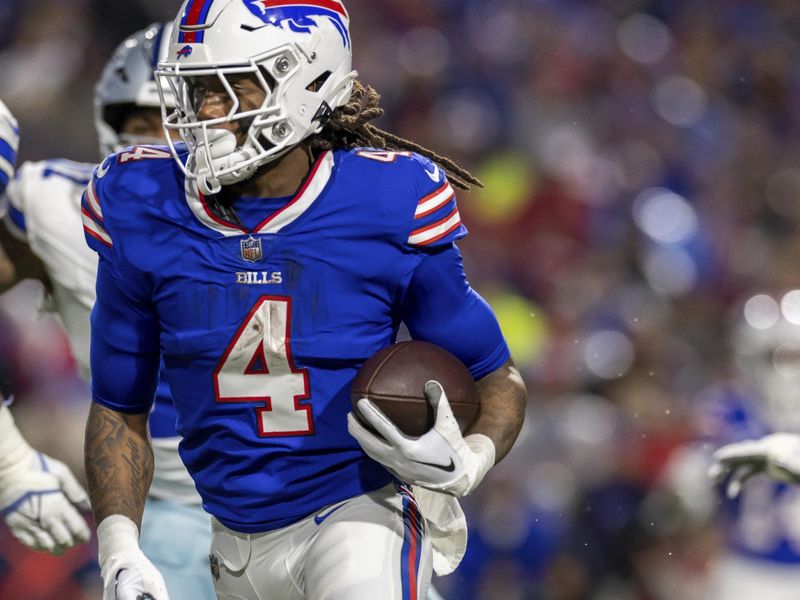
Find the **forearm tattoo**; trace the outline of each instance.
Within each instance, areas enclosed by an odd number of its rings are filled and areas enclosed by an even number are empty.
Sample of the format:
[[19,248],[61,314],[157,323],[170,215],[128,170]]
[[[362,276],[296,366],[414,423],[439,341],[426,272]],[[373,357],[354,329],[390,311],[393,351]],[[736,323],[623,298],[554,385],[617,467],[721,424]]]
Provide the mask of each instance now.
[[147,432],[147,415],[124,415],[93,403],[88,417],[85,444],[85,465],[92,508],[97,524],[111,514],[121,514],[131,518],[139,527],[147,493],[153,476],[153,452]]

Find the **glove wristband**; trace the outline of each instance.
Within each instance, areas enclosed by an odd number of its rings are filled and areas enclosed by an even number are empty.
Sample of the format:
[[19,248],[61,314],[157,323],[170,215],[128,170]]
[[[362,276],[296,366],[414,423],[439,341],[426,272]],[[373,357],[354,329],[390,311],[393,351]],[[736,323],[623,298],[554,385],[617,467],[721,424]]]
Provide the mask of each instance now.
[[115,557],[124,553],[140,553],[139,544],[139,530],[135,523],[127,516],[116,514],[104,518],[97,527],[98,547],[98,559],[104,578],[108,570],[113,567]]
[[16,472],[26,471],[36,453],[33,449],[24,439],[15,424],[10,411],[5,405],[0,404],[0,482],[13,477]]
[[476,469],[471,484],[465,494],[466,495],[475,489],[483,479],[488,471],[494,466],[496,457],[496,449],[494,443],[488,436],[481,434],[470,434],[463,439],[476,458]]

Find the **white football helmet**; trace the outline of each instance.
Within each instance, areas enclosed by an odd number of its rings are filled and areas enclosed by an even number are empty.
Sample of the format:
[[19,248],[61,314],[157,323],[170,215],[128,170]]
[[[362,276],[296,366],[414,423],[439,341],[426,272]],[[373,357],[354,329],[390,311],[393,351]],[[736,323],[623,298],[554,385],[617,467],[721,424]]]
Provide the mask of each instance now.
[[774,431],[795,432],[800,433],[800,312],[797,302],[800,297],[800,291],[793,291],[778,298],[765,294],[759,294],[750,298],[744,306],[743,318],[736,325],[733,336],[734,354],[740,372],[744,374],[749,384],[757,394],[762,418]]
[[[188,148],[189,156],[185,167],[178,158],[174,144],[170,142],[176,159],[189,177],[196,178],[201,191],[209,195],[218,192],[222,186],[245,180],[261,166],[280,157],[306,138],[321,131],[333,110],[348,103],[356,73],[353,69],[348,14],[340,0],[313,0],[295,4],[274,0],[185,0],[174,27],[168,58],[161,62],[157,70],[158,86],[166,101],[171,93],[176,99],[176,111],[170,111],[168,101],[163,103],[165,131],[177,130]],[[196,112],[191,92],[194,78],[216,76],[230,99],[230,109],[225,116],[201,121]],[[253,110],[242,110],[228,77],[250,73],[266,94],[261,106]],[[218,126],[239,120],[247,138],[240,146],[233,133]]]
[[[162,102],[155,79],[154,70],[160,60],[166,57],[173,25],[169,23],[156,23],[135,33],[120,43],[107,63],[95,87],[95,123],[99,138],[102,157],[128,146],[139,144],[163,144],[163,139],[149,139],[119,133],[126,114],[136,108],[159,108]],[[175,107],[174,96],[168,93],[162,99],[168,106]]]

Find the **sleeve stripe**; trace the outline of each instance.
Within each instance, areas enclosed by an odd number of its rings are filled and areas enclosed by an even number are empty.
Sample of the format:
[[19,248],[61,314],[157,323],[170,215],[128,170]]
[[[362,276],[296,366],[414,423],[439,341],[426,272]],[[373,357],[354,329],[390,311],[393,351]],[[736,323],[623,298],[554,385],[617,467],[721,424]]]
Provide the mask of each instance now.
[[460,215],[456,207],[447,217],[428,226],[416,230],[412,232],[408,239],[409,245],[426,245],[438,240],[450,233],[461,225]]
[[94,186],[94,180],[90,180],[88,187],[87,185],[85,196],[87,200],[87,204],[94,214],[98,220],[102,222],[103,218],[102,210],[95,191]]
[[25,214],[16,207],[16,206],[9,202],[8,205],[7,215],[8,219],[18,230],[24,234],[27,233]]
[[7,213],[0,221],[4,224],[6,228],[13,237],[22,242],[28,243],[28,240],[26,231],[19,229],[19,228],[10,217]]
[[16,151],[5,139],[0,139],[0,157],[4,158],[8,163],[12,164],[12,165],[16,163]]
[[419,219],[431,214],[443,206],[452,199],[455,193],[447,180],[443,187],[419,201],[415,214],[415,219]]
[[13,177],[14,173],[14,168],[13,163],[6,158],[0,154],[0,172],[4,173],[9,179]]
[[104,228],[95,221],[92,218],[85,209],[82,209],[82,214],[83,228],[86,233],[97,239],[109,247],[113,247],[113,241]]

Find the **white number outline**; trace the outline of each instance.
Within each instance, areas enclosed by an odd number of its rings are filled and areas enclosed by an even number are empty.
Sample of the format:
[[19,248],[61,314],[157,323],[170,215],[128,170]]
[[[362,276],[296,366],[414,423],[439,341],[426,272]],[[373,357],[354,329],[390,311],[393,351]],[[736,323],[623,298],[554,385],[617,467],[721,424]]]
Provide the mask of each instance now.
[[[227,346],[213,373],[215,400],[221,403],[259,402],[266,405],[256,409],[259,437],[283,437],[313,435],[315,431],[312,405],[300,402],[311,397],[308,369],[298,369],[294,364],[291,348],[291,332],[292,298],[287,296],[262,295],[255,303]],[[288,383],[303,390],[299,393],[283,390],[292,397],[293,407],[289,409],[287,395],[280,397],[275,393],[253,396],[222,394],[222,388],[226,385],[225,381],[234,377],[253,377],[272,378],[273,382],[262,380],[259,385],[273,387]],[[263,328],[261,334],[250,340],[242,341],[242,335],[254,328],[257,333],[259,326],[258,318],[266,314],[271,318],[271,310],[285,305],[285,318],[283,338],[275,337],[273,327]],[[268,426],[272,423],[291,420],[302,421],[301,416],[292,413],[304,413],[306,424],[304,428],[284,428]],[[233,362],[231,356],[240,345],[245,346]],[[263,371],[253,370],[258,359],[265,366]],[[270,369],[270,362],[284,372],[277,374]],[[302,375],[302,383],[299,387],[292,375]],[[250,356],[243,369],[239,359],[243,356]],[[267,350],[272,349],[272,354],[265,351],[265,343]],[[282,315],[278,314],[278,325]],[[257,346],[252,348],[254,339]]]
[[385,163],[392,163],[396,161],[398,156],[411,157],[413,152],[407,151],[384,151],[362,150],[355,152],[357,156]]
[[131,161],[136,161],[146,159],[172,159],[172,156],[170,152],[151,147],[144,145],[146,146],[134,146],[131,150],[123,152],[119,154],[118,162],[121,164]]

